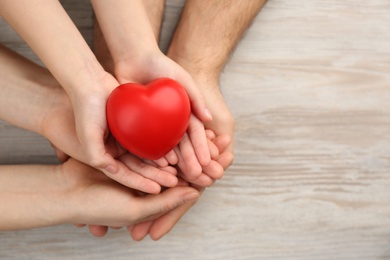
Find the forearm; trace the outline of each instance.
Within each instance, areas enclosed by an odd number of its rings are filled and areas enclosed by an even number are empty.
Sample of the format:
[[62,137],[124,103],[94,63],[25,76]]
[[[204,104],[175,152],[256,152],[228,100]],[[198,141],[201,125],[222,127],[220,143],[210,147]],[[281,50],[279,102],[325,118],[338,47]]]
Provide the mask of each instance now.
[[[94,29],[93,42],[94,52],[97,58],[107,72],[114,74],[114,62],[107,44],[100,27],[99,22],[96,18],[94,21]],[[161,26],[165,4],[165,0],[143,0],[144,7],[147,11],[148,18],[153,30],[155,38],[157,43],[159,42]],[[99,7],[97,6],[94,8],[99,9]],[[105,34],[110,33],[109,31]]]
[[115,63],[126,60],[145,52],[145,50],[158,50],[158,46],[152,25],[150,23],[144,4],[139,0],[128,1],[124,0],[109,1],[101,0],[91,0],[93,7],[108,47]]
[[181,19],[175,33],[167,55],[171,57],[191,73],[194,72],[207,73],[214,77],[218,77],[219,74],[234,48],[261,8],[265,4],[266,0],[248,0],[244,1],[228,0],[215,1],[201,0],[187,0]]
[[63,189],[59,178],[60,172],[57,166],[20,165],[16,166],[0,166],[0,230],[15,230],[56,225],[69,222],[70,216],[69,208],[67,205],[66,190]]
[[68,92],[76,92],[81,84],[92,81],[92,79],[99,78],[104,71],[97,61],[87,44],[59,2],[50,0],[44,1],[39,1],[21,0],[16,1],[12,0],[0,0],[0,14],[24,39],[37,54],[46,65],[55,77]]
[[50,106],[50,103],[56,101],[52,99],[55,86],[60,86],[47,70],[35,64],[21,56],[0,45],[0,75],[0,105],[0,118],[13,124],[31,131],[40,132],[40,127],[45,114]]

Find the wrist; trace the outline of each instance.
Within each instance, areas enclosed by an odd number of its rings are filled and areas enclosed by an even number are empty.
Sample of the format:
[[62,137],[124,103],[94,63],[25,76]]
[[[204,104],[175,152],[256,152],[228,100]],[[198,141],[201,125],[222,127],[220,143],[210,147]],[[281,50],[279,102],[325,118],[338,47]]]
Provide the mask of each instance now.
[[63,87],[71,99],[75,96],[81,95],[82,93],[94,88],[96,83],[105,77],[106,72],[96,59],[92,61],[84,61],[83,65],[78,66],[78,68],[72,77],[68,78],[68,82],[66,84],[62,84],[60,81],[62,87]]
[[49,209],[52,213],[53,217],[53,221],[52,225],[65,224],[73,224],[74,214],[75,216],[72,202],[70,198],[69,188],[66,181],[63,170],[63,164],[54,166],[53,172],[53,176],[55,180],[53,184],[55,191],[54,190],[50,196],[45,195],[50,198],[51,204]]
[[162,58],[166,58],[159,48],[148,47],[144,47],[142,50],[129,54],[121,59],[115,61],[114,66],[114,73],[117,80],[122,84],[128,82],[137,81],[137,83],[147,83],[145,82],[139,82],[140,78],[142,78],[146,75],[149,75],[151,70],[153,70]]
[[4,184],[0,193],[0,210],[3,213],[0,218],[0,230],[7,230],[26,229],[38,227],[52,226],[61,224],[68,223],[70,216],[67,204],[67,199],[61,176],[59,170],[59,166],[47,165],[10,165],[6,166],[1,166],[0,182]]
[[41,116],[34,130],[32,130],[36,132],[50,141],[51,139],[51,135],[56,134],[56,133],[52,131],[53,127],[55,128],[55,125],[59,116],[66,115],[72,115],[73,113],[71,104],[68,96],[65,92],[61,87],[51,87],[48,91],[45,97],[47,101],[41,109]]
[[77,187],[81,184],[76,182],[71,178],[68,177],[73,174],[71,173],[76,171],[75,175],[76,174],[80,174],[80,172],[77,172],[77,169],[72,169],[69,164],[69,161],[66,162],[57,166],[57,174],[61,184],[60,193],[58,197],[61,204],[62,212],[63,216],[61,218],[61,224],[70,224],[81,223],[80,218],[81,210],[82,206],[80,202],[82,197],[78,197],[76,194],[78,191]]
[[195,80],[196,77],[209,82],[213,82],[218,86],[220,71],[221,73],[221,67],[217,65],[207,61],[203,61],[203,60],[196,57],[196,55],[188,53],[188,52],[181,50],[173,45],[171,45],[168,51],[167,56],[178,64],[190,74]]

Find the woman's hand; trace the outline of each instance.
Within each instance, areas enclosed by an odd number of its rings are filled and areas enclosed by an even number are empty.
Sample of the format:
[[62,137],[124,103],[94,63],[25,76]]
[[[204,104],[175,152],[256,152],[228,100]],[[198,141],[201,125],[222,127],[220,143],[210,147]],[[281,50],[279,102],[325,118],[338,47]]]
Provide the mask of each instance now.
[[[162,186],[169,187],[173,187],[177,185],[176,170],[172,167],[168,166],[162,167],[156,167],[146,163],[134,156],[126,152],[115,140],[110,134],[104,137],[104,149],[112,158],[116,158],[115,162],[118,166],[118,170],[116,173],[104,172],[107,176],[120,183],[131,188],[139,190],[143,192],[155,194],[160,192]],[[83,148],[80,141],[77,137],[76,132],[73,108],[66,93],[62,89],[57,87],[53,87],[51,93],[49,107],[45,109],[44,117],[39,132],[49,140],[55,148],[62,152],[62,156],[66,154],[87,164],[90,164],[90,159]],[[100,115],[102,113],[97,113],[96,116]]]
[[157,195],[140,195],[138,191],[132,190],[116,182],[94,169],[73,159],[70,159],[60,166],[60,171],[57,175],[62,185],[65,185],[67,204],[68,210],[72,213],[68,221],[71,223],[85,223],[91,225],[118,226],[126,226],[145,221],[154,219],[190,201],[196,200],[199,196],[198,190],[188,187],[178,187],[168,189]]

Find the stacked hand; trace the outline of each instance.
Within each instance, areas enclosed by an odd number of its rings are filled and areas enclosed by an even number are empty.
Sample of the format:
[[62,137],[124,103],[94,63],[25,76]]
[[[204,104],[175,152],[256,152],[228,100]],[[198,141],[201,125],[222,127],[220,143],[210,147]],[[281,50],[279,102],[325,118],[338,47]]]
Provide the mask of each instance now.
[[[223,172],[233,161],[234,120],[220,92],[218,82],[220,73],[235,45],[265,1],[261,0],[240,3],[199,0],[187,2],[166,56],[158,48],[158,37],[164,2],[151,0],[118,0],[114,1],[92,0],[92,5],[104,36],[95,38],[108,42],[101,45],[97,44],[96,53],[92,52],[59,2],[51,1],[41,5],[26,0],[0,0],[0,14],[26,41],[46,65],[55,79],[46,70],[0,48],[0,54],[8,66],[1,67],[2,79],[7,83],[11,82],[12,88],[3,87],[4,98],[1,103],[0,116],[13,124],[40,133],[51,142],[63,164],[55,167],[31,167],[32,174],[26,174],[30,168],[3,167],[3,183],[6,190],[0,189],[2,195],[1,212],[8,212],[2,216],[0,228],[17,229],[19,224],[12,221],[14,214],[21,215],[29,206],[27,194],[34,193],[36,201],[54,215],[42,218],[39,211],[31,209],[31,218],[21,228],[25,228],[73,222],[88,224],[92,234],[100,236],[105,234],[109,226],[116,227],[127,226],[133,238],[139,240],[149,234],[155,240],[166,234],[195,202],[201,192],[223,176]],[[139,158],[129,153],[109,134],[105,112],[108,95],[121,83],[134,82],[144,84],[161,77],[169,77],[179,82],[186,90],[190,99],[192,111],[188,128],[179,144],[162,158],[152,161]],[[59,209],[45,192],[56,194],[53,198],[64,204],[65,211]],[[41,191],[27,185],[33,175],[37,187],[43,186]],[[18,106],[9,111],[12,103],[7,97],[16,97]],[[17,196],[19,208],[7,202],[12,200]],[[36,34],[35,28],[40,28],[40,33]],[[66,203],[69,195],[72,203]],[[39,222],[49,218],[50,222]],[[23,189],[16,184],[25,185]]]

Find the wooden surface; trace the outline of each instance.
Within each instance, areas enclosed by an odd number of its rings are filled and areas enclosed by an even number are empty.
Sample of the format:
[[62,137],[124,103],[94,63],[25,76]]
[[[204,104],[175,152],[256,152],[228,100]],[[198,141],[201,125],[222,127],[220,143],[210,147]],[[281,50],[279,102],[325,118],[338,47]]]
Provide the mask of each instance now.
[[[226,172],[226,177],[206,192],[199,202],[181,221],[170,234],[157,243],[147,239],[142,242],[133,242],[125,231],[111,231],[105,238],[97,239],[88,234],[87,230],[64,226],[26,231],[0,233],[0,259],[390,259],[390,0],[334,0],[330,1],[312,0],[270,0],[240,44],[224,71],[221,82],[224,94],[237,120],[235,164]],[[0,123],[0,163],[55,162],[48,142],[35,135]],[[91,11],[87,1],[68,0],[63,2],[90,43],[91,37]],[[181,1],[168,1],[163,31],[162,48],[166,48],[182,5]],[[0,34],[2,43],[36,60],[32,53],[2,21]]]

